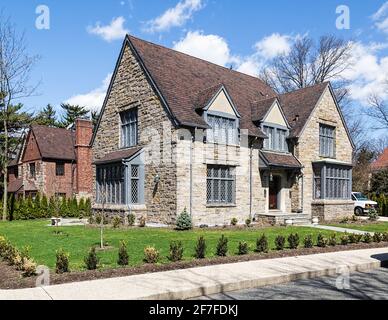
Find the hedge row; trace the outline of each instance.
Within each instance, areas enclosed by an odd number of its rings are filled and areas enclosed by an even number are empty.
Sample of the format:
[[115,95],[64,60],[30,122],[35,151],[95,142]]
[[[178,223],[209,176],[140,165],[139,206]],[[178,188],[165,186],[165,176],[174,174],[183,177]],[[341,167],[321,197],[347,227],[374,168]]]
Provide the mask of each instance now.
[[382,216],[388,216],[388,194],[387,196],[383,194],[377,195],[376,193],[372,193],[370,197],[372,201],[374,201],[378,203],[379,209],[379,214]]
[[57,217],[61,217],[80,218],[90,216],[91,212],[91,201],[82,199],[78,202],[76,198],[61,199],[56,197],[47,198],[45,195],[41,196],[38,194],[35,198],[29,197],[21,197],[15,198],[11,196],[8,202],[9,206],[8,210],[9,220],[26,220],[46,218]]

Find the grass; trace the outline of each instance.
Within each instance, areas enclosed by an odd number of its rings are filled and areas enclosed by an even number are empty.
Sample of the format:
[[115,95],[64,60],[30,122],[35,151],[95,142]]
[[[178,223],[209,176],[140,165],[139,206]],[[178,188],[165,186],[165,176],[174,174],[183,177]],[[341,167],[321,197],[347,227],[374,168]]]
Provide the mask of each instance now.
[[[315,239],[319,232],[326,236],[334,232],[313,229],[304,227],[278,227],[259,229],[249,229],[204,230],[200,229],[191,231],[181,232],[169,229],[134,228],[130,229],[113,229],[109,227],[104,230],[104,240],[113,249],[99,253],[101,268],[106,269],[118,267],[117,262],[119,242],[125,239],[128,248],[131,266],[138,266],[143,264],[143,251],[146,246],[155,246],[160,252],[161,259],[160,263],[168,263],[167,255],[168,255],[170,241],[181,240],[185,248],[184,255],[184,260],[192,260],[196,241],[199,236],[204,236],[207,243],[207,257],[213,257],[218,239],[224,234],[229,240],[229,255],[236,255],[239,241],[246,241],[252,251],[255,247],[257,237],[265,233],[269,240],[270,247],[274,249],[274,241],[277,235],[283,235],[287,237],[290,233],[298,233],[302,242],[306,235],[313,234]],[[49,222],[45,220],[33,220],[29,221],[0,222],[0,235],[7,236],[11,243],[20,249],[25,246],[30,246],[30,253],[37,263],[48,266],[52,270],[55,266],[55,251],[61,248],[70,253],[70,267],[73,271],[84,270],[84,258],[91,246],[99,245],[99,228],[78,226],[68,227],[48,227]],[[56,230],[60,234],[55,234]]]
[[344,228],[354,229],[357,230],[369,232],[382,232],[380,233],[388,232],[388,222],[383,222],[371,223],[365,222],[365,224],[336,224],[333,226]]

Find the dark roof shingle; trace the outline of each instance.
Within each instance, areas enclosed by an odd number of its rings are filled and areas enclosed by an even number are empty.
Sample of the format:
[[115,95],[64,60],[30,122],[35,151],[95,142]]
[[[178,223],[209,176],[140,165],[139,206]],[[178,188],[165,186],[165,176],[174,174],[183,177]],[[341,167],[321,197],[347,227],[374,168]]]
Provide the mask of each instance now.
[[8,192],[11,193],[15,193],[19,191],[23,186],[23,179],[21,178],[19,178],[13,181],[8,184]]
[[122,150],[110,153],[106,155],[102,158],[95,161],[94,164],[99,165],[112,163],[119,162],[123,160],[131,158],[133,156],[143,149],[141,148],[134,148],[130,149]]
[[301,168],[302,166],[300,162],[296,159],[294,155],[290,154],[281,154],[268,152],[260,151],[260,154],[264,161],[267,166],[271,167],[275,167],[296,168]]
[[76,159],[74,146],[75,142],[74,132],[70,130],[59,128],[53,128],[45,126],[37,125],[32,125],[31,129],[36,139],[42,158],[47,159],[74,160]]

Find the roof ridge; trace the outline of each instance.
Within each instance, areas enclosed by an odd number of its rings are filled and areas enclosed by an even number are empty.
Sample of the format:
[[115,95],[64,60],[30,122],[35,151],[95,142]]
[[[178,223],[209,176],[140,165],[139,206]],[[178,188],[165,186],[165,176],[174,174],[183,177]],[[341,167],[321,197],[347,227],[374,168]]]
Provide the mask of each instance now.
[[288,95],[304,91],[308,91],[307,90],[322,86],[326,86],[330,84],[330,81],[326,81],[324,82],[312,85],[302,88],[301,88],[288,92],[277,95],[280,96],[278,97]]
[[265,84],[266,84],[261,78],[257,77],[226,67],[209,61],[204,59],[200,58],[194,56],[162,45],[146,40],[139,38],[129,34],[126,35],[130,38],[133,38],[140,41],[145,42],[151,45],[156,46],[160,48],[172,51],[178,54],[180,54],[206,63],[226,70],[235,73],[257,80]]

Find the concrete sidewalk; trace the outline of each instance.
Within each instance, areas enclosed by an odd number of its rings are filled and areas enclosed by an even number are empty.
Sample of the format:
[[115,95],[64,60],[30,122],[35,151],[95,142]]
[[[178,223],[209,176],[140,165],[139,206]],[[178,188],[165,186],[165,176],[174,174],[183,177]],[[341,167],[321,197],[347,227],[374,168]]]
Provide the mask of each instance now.
[[311,224],[313,225],[302,225],[302,227],[306,227],[318,229],[331,231],[335,232],[339,232],[351,234],[358,234],[363,235],[368,233],[372,235],[373,237],[374,233],[372,232],[370,232],[353,229],[339,227],[322,225],[315,225]]
[[295,280],[330,275],[334,275],[341,269],[348,267],[350,272],[359,271],[367,271],[381,267],[383,261],[388,261],[388,248],[371,249],[319,254],[313,255],[254,261],[196,268],[124,277],[58,285],[48,287],[18,290],[0,290],[0,299],[35,300],[43,299],[64,300],[128,300],[145,299],[149,300],[168,299],[185,299],[208,295],[283,283]]

